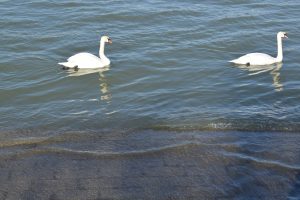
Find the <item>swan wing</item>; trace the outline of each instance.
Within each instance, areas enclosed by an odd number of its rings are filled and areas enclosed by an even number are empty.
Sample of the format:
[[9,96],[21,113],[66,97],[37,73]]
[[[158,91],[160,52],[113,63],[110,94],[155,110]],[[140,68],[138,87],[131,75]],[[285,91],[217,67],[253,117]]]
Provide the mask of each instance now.
[[69,58],[68,59],[68,63],[71,63],[80,68],[96,68],[103,67],[103,65],[100,58],[92,54],[88,53],[79,53],[74,55]]
[[254,65],[267,65],[272,64],[276,62],[276,59],[273,57],[267,54],[261,53],[251,53],[240,57],[237,59],[230,61],[231,62],[238,64],[247,65],[245,64]]

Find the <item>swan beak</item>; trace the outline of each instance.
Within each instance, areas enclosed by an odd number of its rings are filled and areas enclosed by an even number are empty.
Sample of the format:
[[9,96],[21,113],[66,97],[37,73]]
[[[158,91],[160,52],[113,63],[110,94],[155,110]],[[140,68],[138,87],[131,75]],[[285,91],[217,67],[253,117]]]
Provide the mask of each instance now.
[[288,39],[287,33],[285,33],[284,36],[284,38]]
[[110,44],[112,44],[112,41],[109,37],[108,42]]

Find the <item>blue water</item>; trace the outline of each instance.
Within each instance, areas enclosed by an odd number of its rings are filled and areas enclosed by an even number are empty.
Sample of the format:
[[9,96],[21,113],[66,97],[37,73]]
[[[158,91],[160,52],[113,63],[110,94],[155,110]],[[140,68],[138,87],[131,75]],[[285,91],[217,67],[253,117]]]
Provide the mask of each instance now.
[[[169,3],[158,1],[128,3],[120,1],[98,2],[90,1],[60,2],[36,1],[25,2],[11,1],[1,2],[1,63],[1,129],[89,130],[96,130],[104,128],[153,127],[159,126],[180,128],[185,127],[198,129],[281,130],[299,130],[298,102],[299,96],[298,68],[297,64],[299,17],[297,0],[274,4],[270,1],[246,1],[239,3],[229,1],[221,3],[210,1],[200,3],[194,2],[175,2]],[[61,70],[57,63],[65,60],[70,56],[83,50],[98,55],[99,40],[102,35],[109,35],[114,43],[106,48],[106,55],[111,59],[112,63],[108,71],[79,76],[80,72],[73,77],[69,77],[67,72]],[[249,52],[264,52],[276,56],[276,34],[279,30],[289,32],[289,40],[284,41],[284,61],[282,66],[274,66],[266,70],[252,71],[248,69],[241,69],[231,65],[227,61]]]
[[[224,138],[231,137],[231,133],[239,135],[237,143],[251,145],[244,137],[250,133],[254,141],[261,142],[260,135],[264,133],[267,137],[282,140],[288,152],[294,152],[297,145],[300,126],[300,83],[299,79],[300,25],[300,2],[293,0],[280,2],[271,0],[216,1],[120,1],[116,0],[100,1],[89,0],[85,1],[30,1],[0,1],[0,114],[0,155],[4,156],[3,169],[12,168],[13,173],[21,173],[14,160],[4,161],[7,157],[16,159],[21,163],[29,163],[24,169],[30,169],[40,158],[45,167],[44,172],[51,173],[51,164],[56,163],[54,170],[64,166],[64,158],[59,165],[54,158],[48,160],[47,154],[53,154],[53,150],[44,149],[45,145],[55,149],[60,143],[69,152],[76,152],[82,148],[87,152],[106,153],[94,140],[101,142],[101,137],[108,137],[110,141],[122,141],[121,133],[129,131],[134,139],[141,137],[139,141],[147,146],[140,147],[127,141],[122,143],[124,149],[120,151],[115,149],[114,142],[108,142],[110,153],[125,154],[129,150],[146,152],[171,146],[179,146],[179,154],[186,151],[188,162],[193,160],[190,156],[201,152],[201,148],[195,152],[181,144],[180,139],[173,138],[172,133],[180,133],[184,136],[202,134],[212,132],[210,137],[214,138],[214,134],[224,134]],[[289,176],[287,186],[277,190],[265,190],[272,182],[286,180],[285,174],[264,166],[262,172],[252,169],[253,158],[248,162],[236,162],[239,169],[248,168],[250,176],[272,177],[272,180],[252,188],[251,178],[239,182],[233,174],[224,173],[233,180],[232,185],[214,186],[223,188],[216,196],[211,189],[213,182],[205,182],[203,188],[208,187],[210,191],[197,193],[200,184],[190,191],[192,199],[197,197],[218,198],[231,198],[226,189],[236,186],[240,188],[241,198],[250,197],[245,188],[264,197],[276,197],[276,191],[281,191],[282,198],[297,196],[297,190],[292,194],[288,192],[292,185],[299,185],[295,178],[300,164],[294,153],[289,161],[276,158],[281,154],[270,149],[271,163],[298,166],[292,169],[285,169]],[[99,40],[102,35],[109,35],[114,44],[106,46],[105,52],[112,62],[109,68],[102,70],[92,70],[66,71],[56,64],[79,52],[88,52],[98,55]],[[228,61],[247,53],[261,52],[276,56],[277,52],[276,35],[278,31],[288,31],[289,39],[283,41],[284,60],[282,64],[254,68],[231,65]],[[121,194],[117,196],[106,196],[113,199],[132,199],[149,197],[159,189],[133,191],[127,189],[104,190],[110,194]],[[31,199],[35,198],[72,199],[67,192],[54,196],[35,196],[30,193],[23,196],[11,196],[14,189],[5,189],[1,197]],[[192,172],[198,173],[195,162],[190,174],[186,174],[181,179],[186,185],[193,184]],[[156,135],[161,133],[168,136],[168,141],[155,148]],[[133,160],[139,170],[151,159],[145,155],[144,160]],[[174,159],[166,163],[177,165],[183,164],[175,149]],[[134,180],[144,188],[149,184],[156,184],[158,180],[151,176],[153,180],[148,183],[138,180]],[[37,184],[42,181],[32,173],[32,179],[26,179],[24,174],[22,181],[32,181]],[[248,158],[249,154],[242,144],[239,152]],[[181,193],[179,189],[177,198],[186,198],[187,190]],[[211,150],[215,159],[224,154]],[[36,191],[21,184],[20,190]],[[134,176],[134,170],[123,172],[130,177]],[[173,176],[168,178],[176,185],[176,171]],[[70,179],[78,176],[83,171],[78,169]],[[162,194],[153,199],[173,198]],[[114,170],[127,164],[111,165]],[[165,159],[164,152],[154,159]],[[67,154],[65,160],[73,160],[72,155]],[[15,185],[17,178],[12,178],[10,184]],[[221,164],[217,171],[227,170]],[[87,167],[85,173],[91,172],[98,173]],[[162,191],[172,191],[177,190],[171,187]],[[284,136],[294,138],[286,141]],[[75,137],[76,145],[71,145]],[[215,173],[207,173],[207,178]],[[93,194],[89,199],[97,199]],[[54,155],[62,150],[56,149]],[[235,157],[234,163],[241,158]],[[115,171],[108,174],[113,177]],[[60,188],[68,188],[67,184]],[[150,139],[152,145],[147,145]],[[4,178],[0,183],[5,183]],[[223,177],[215,177],[219,180]]]

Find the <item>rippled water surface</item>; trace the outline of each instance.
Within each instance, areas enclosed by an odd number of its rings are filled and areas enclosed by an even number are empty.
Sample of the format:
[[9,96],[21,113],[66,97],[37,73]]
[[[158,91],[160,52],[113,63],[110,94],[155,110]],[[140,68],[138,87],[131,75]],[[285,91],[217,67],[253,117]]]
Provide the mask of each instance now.
[[[0,192],[1,199],[156,199],[243,198],[247,197],[284,199],[299,197],[299,163],[300,97],[299,65],[300,39],[300,2],[295,0],[281,1],[268,0],[218,1],[120,1],[116,0],[100,1],[89,0],[83,1],[20,1],[0,0],[0,140],[0,164],[1,172],[0,185],[5,185]],[[110,67],[100,70],[63,71],[57,63],[64,61],[73,54],[84,51],[98,55],[99,40],[102,35],[109,35],[113,41],[112,45],[106,46],[105,52],[112,62]],[[288,31],[289,39],[284,41],[284,63],[275,65],[251,68],[231,65],[228,61],[250,52],[263,52],[276,56],[276,35],[277,31]],[[41,189],[48,187],[48,192]]]

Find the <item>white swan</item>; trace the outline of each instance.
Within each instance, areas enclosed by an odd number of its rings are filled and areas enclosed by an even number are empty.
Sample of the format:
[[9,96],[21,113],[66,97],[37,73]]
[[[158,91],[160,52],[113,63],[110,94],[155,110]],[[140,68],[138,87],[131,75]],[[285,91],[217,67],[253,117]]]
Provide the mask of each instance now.
[[247,54],[236,59],[230,61],[228,61],[236,64],[247,65],[268,65],[276,63],[282,62],[283,58],[282,41],[283,38],[288,38],[286,32],[278,32],[277,37],[277,42],[278,48],[277,57],[275,58],[267,54],[259,53],[253,53]]
[[67,59],[67,62],[62,62],[57,64],[65,66],[62,68],[65,69],[73,68],[76,70],[80,68],[88,69],[97,68],[102,68],[109,65],[110,64],[110,60],[106,57],[104,53],[105,43],[107,43],[111,44],[112,42],[112,40],[107,36],[102,36],[100,42],[99,57],[96,56],[92,54],[88,53],[85,52],[76,54],[72,56]]

